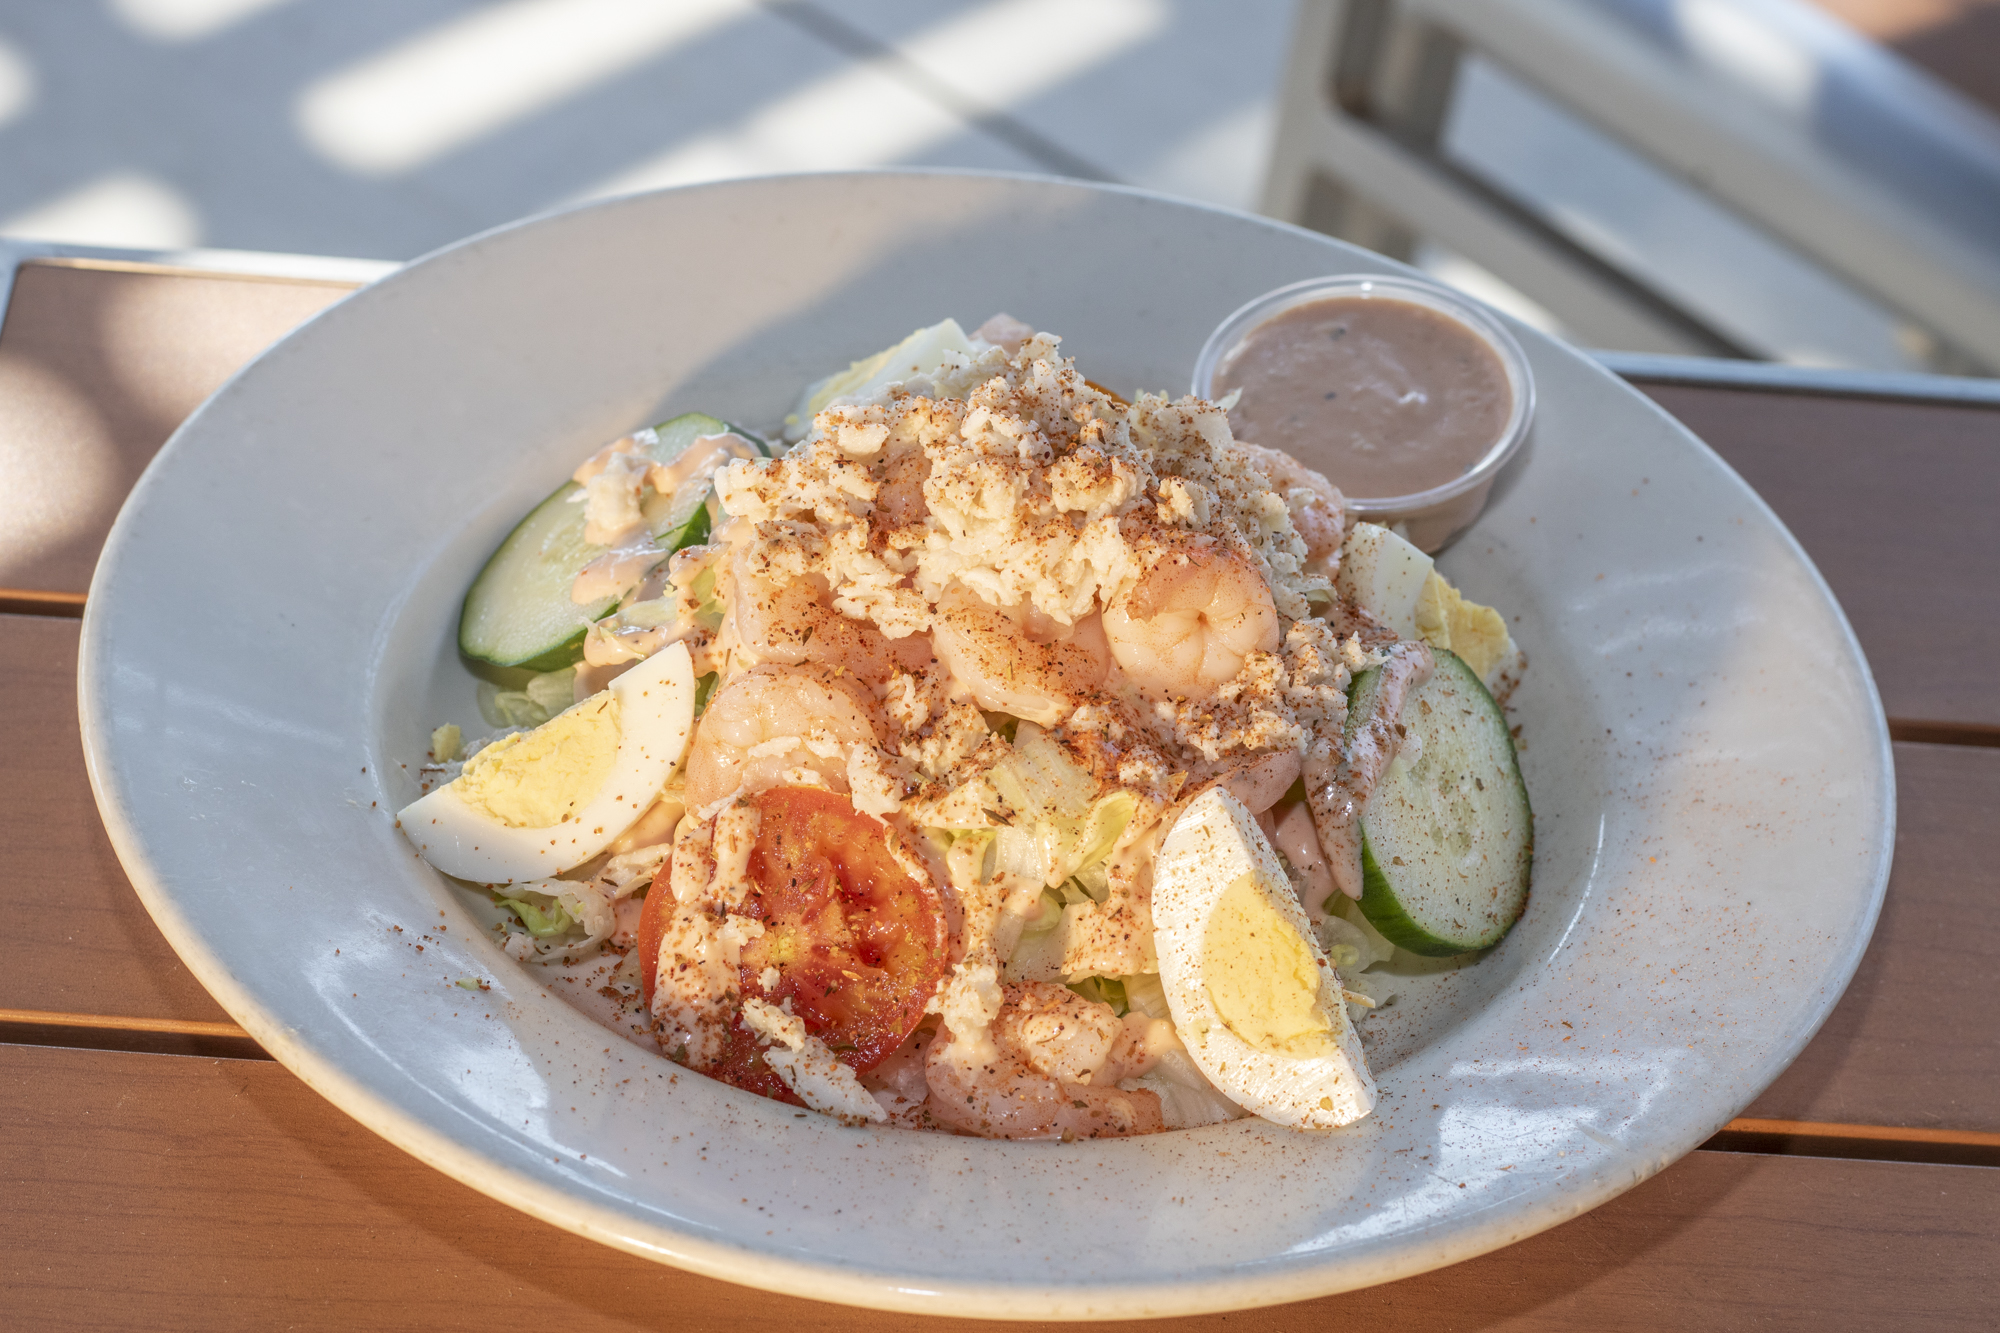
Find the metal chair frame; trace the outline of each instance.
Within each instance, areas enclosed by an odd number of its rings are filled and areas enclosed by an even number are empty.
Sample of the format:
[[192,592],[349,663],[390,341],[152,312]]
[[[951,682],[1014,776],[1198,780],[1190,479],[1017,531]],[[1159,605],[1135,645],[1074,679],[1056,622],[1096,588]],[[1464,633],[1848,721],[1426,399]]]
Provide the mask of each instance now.
[[1906,319],[1938,371],[1992,374],[2000,370],[2000,257],[1942,224],[1900,193],[1840,158],[1805,125],[1662,48],[1590,0],[1300,0],[1280,103],[1279,125],[1262,203],[1263,211],[1407,259],[1419,232],[1493,272],[1551,310],[1580,340],[1634,351],[1719,356],[1758,355],[1666,292],[1642,282],[1448,159],[1442,141],[1462,61],[1476,51]]

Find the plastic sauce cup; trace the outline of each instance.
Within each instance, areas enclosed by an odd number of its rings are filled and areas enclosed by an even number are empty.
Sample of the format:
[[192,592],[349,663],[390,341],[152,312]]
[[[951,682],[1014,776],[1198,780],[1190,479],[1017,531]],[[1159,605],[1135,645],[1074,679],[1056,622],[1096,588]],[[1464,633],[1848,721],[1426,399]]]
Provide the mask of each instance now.
[[[1202,348],[1194,369],[1192,393],[1210,400],[1219,371],[1257,329],[1274,318],[1299,306],[1330,299],[1379,300],[1417,305],[1446,318],[1485,344],[1499,361],[1511,392],[1511,407],[1496,438],[1462,473],[1427,489],[1400,495],[1357,495],[1343,487],[1349,517],[1396,528],[1427,553],[1437,553],[1477,518],[1497,476],[1525,439],[1533,415],[1535,386],[1523,351],[1503,325],[1472,300],[1437,284],[1399,276],[1356,274],[1310,279],[1281,287],[1245,304],[1219,325]],[[1325,470],[1336,486],[1342,483],[1337,467]],[[1301,459],[1308,466],[1318,466],[1313,459]]]

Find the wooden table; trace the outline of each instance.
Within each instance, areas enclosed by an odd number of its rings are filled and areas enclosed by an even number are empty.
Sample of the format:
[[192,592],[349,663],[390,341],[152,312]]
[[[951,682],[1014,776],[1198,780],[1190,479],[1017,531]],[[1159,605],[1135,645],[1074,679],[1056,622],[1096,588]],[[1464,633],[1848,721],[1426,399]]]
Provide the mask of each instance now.
[[[0,338],[0,736],[0,915],[14,946],[0,976],[0,1325],[15,1329],[352,1327],[373,1329],[866,1328],[941,1326],[754,1291],[652,1265],[512,1211],[415,1162],[351,1121],[267,1058],[188,974],[134,897],[104,836],[83,774],[75,696],[78,619],[98,547],[126,490],[175,424],[238,363],[347,287],[69,260],[21,266]],[[1797,1063],[1726,1131],[1678,1164],[1599,1210],[1501,1252],[1388,1286],[1262,1312],[1175,1321],[1185,1328],[1551,1329],[2000,1328],[2000,861],[1986,849],[2000,793],[2000,406],[1653,381],[1644,388],[1717,448],[1770,502],[1818,563],[1854,622],[1893,720],[1900,813],[1894,875],[1876,936],[1846,997]]]

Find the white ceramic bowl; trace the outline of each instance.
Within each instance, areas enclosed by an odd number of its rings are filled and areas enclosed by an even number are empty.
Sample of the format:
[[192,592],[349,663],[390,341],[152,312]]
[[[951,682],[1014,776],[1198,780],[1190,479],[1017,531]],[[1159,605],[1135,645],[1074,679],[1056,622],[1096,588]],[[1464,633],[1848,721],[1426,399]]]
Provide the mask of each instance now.
[[1283,1302],[1404,1276],[1506,1244],[1586,1210],[1662,1168],[1726,1122],[1792,1059],[1833,1005],[1867,943],[1890,861],[1893,788],[1884,720],[1860,651],[1820,578],[1764,505],[1714,454],[1646,400],[1571,350],[1516,325],[1542,394],[1532,442],[1443,565],[1472,598],[1506,608],[1532,664],[1515,704],[1538,822],[1534,895],[1512,936],[1476,966],[1411,977],[1370,1038],[1383,1101],[1361,1126],[1315,1137],[1249,1121],[1135,1140],[1045,1146],[846,1128],[692,1075],[608,1036],[493,947],[460,893],[418,861],[392,824],[433,724],[474,721],[470,682],[452,652],[457,599],[507,528],[592,446],[635,425],[694,408],[774,423],[805,381],[948,313],[972,323],[1001,308],[1061,334],[1090,377],[1124,390],[1181,385],[1207,332],[1246,298],[1304,275],[1394,267],[1314,233],[1134,192],[1003,176],[879,173],[751,180],[624,199],[503,229],[431,256],[330,309],[265,353],[191,417],[140,481],[113,531],[90,592],[79,677],[91,780],[119,856],[163,932],[230,1013],[300,1078],[413,1155],[509,1204],[620,1248],[728,1279],[824,1299],[919,1311],[1027,1317],[1148,1316]]

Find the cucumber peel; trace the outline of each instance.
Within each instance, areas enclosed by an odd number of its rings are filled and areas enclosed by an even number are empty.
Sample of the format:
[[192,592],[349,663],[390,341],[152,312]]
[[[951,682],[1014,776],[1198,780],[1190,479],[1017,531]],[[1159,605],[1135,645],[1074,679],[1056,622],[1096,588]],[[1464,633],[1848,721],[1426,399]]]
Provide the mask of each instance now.
[[[463,599],[459,628],[459,652],[473,662],[537,672],[555,671],[581,661],[584,639],[591,625],[616,608],[617,597],[582,606],[570,601],[570,590],[578,573],[607,548],[585,541],[586,512],[577,482],[567,480],[522,519],[486,563]],[[712,525],[710,482],[695,479],[669,495],[649,495],[642,509],[648,529],[665,554],[706,540]],[[728,432],[739,433],[768,455],[772,447],[760,438],[706,414],[688,412],[652,428],[656,439],[643,446],[653,460],[670,464],[698,438]]]
[[583,541],[584,512],[578,484],[568,480],[519,522],[484,567],[462,601],[458,646],[463,656],[493,665],[545,672],[572,665],[581,658],[584,638],[591,623],[616,607],[615,597],[585,606],[571,602],[569,593],[578,572],[604,549]]
[[[1532,810],[1503,713],[1472,669],[1449,650],[1434,650],[1436,669],[1429,683],[1407,695],[1401,716],[1403,756],[1382,775],[1360,818],[1363,878],[1362,912],[1381,934],[1400,947],[1426,956],[1449,956],[1492,947],[1503,938],[1522,914],[1528,897],[1533,853]],[[1373,671],[1358,676],[1351,689],[1350,734],[1374,702]]]

